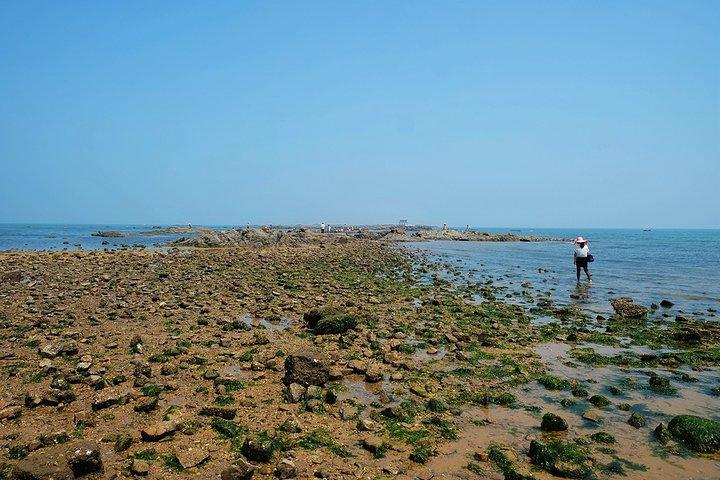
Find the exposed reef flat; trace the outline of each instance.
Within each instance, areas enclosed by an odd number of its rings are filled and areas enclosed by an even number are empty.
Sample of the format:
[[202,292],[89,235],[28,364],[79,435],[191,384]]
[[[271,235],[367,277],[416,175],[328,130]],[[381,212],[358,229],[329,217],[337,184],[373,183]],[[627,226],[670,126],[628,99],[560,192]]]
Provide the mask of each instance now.
[[3,388],[0,392],[0,478],[119,478],[141,476],[152,478],[431,478],[446,474],[462,478],[590,478],[609,478],[621,472],[632,478],[710,478],[720,475],[716,456],[718,429],[712,407],[717,389],[720,330],[699,317],[665,318],[651,310],[644,319],[615,316],[597,321],[576,309],[539,297],[533,309],[505,303],[491,282],[480,284],[447,279],[435,272],[453,267],[431,263],[390,243],[315,232],[267,233],[271,241],[244,239],[249,247],[60,252],[0,253],[0,366]]

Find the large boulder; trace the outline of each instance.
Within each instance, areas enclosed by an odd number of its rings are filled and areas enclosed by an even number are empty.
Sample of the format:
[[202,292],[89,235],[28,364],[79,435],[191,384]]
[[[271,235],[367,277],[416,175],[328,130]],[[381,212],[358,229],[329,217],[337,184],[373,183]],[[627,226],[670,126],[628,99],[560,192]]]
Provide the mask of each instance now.
[[295,383],[306,387],[312,385],[323,386],[330,378],[329,370],[322,362],[317,359],[304,356],[289,355],[285,360],[285,373],[283,381],[286,386]]
[[626,318],[644,318],[648,313],[648,309],[641,305],[634,303],[632,299],[627,297],[622,297],[620,298],[612,299],[611,304],[617,315]]
[[37,450],[16,464],[12,471],[12,478],[16,480],[72,480],[92,473],[101,472],[103,468],[100,450],[96,443],[88,441],[76,441]]
[[720,422],[692,415],[680,415],[675,417],[669,422],[668,427],[670,434],[678,441],[694,451],[700,453],[711,453],[720,451]]

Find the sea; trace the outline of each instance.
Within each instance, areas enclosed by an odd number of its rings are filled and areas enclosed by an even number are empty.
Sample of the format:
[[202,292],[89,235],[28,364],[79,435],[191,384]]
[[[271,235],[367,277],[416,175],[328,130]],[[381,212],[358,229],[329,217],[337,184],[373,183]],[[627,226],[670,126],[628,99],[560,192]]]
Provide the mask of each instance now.
[[[411,242],[402,246],[441,263],[452,265],[466,281],[482,283],[490,281],[504,291],[508,301],[529,305],[533,304],[539,295],[548,295],[559,304],[575,304],[587,311],[599,314],[611,312],[610,298],[626,295],[647,306],[665,299],[676,304],[666,312],[673,315],[686,313],[714,317],[714,310],[720,310],[720,229],[519,229],[478,227],[473,230],[547,237],[560,240],[537,242],[459,242],[455,241]],[[144,236],[140,234],[161,225],[76,225],[0,224],[0,251],[17,250],[46,250],[109,249],[137,246],[156,248],[183,235]],[[574,266],[572,262],[573,245],[570,240],[579,235],[588,239],[590,250],[596,260],[588,265],[594,281],[589,285],[583,273],[580,284],[576,282]],[[102,230],[114,230],[131,233],[121,238],[96,237],[91,234]],[[223,229],[229,226],[210,226]]]
[[[559,304],[575,304],[585,311],[598,314],[606,314],[612,311],[609,299],[624,296],[648,307],[665,299],[674,303],[673,308],[661,310],[669,315],[695,314],[708,319],[717,318],[712,310],[720,310],[720,230],[714,229],[513,229],[479,228],[476,230],[548,237],[562,240],[543,242],[470,242],[444,241],[410,243],[407,247],[432,259],[448,264],[459,270],[467,281],[483,283],[489,281],[505,290],[508,301],[529,306],[537,301],[537,296],[547,294]],[[574,246],[571,239],[581,236],[589,240],[589,249],[596,260],[588,265],[593,281],[589,284],[583,272],[578,284],[573,259]],[[529,291],[532,295],[524,296],[522,291]]]

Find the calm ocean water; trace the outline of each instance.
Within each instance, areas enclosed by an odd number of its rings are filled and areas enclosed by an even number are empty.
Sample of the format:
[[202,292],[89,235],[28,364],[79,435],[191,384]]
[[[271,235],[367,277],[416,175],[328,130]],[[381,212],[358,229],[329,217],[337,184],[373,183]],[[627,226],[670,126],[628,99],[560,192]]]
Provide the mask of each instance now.
[[[575,230],[559,229],[478,229],[485,231],[495,231],[560,238],[572,238],[581,235],[590,240],[590,249],[596,260],[589,267],[594,282],[588,286],[583,273],[580,286],[575,281],[575,268],[572,262],[573,246],[570,242],[510,243],[447,242],[415,243],[408,245],[412,249],[427,252],[438,259],[447,260],[473,280],[481,282],[492,279],[495,284],[507,287],[508,292],[518,293],[522,291],[521,283],[531,281],[533,293],[550,292],[555,301],[577,304],[590,312],[605,313],[612,311],[609,302],[610,297],[628,296],[645,305],[667,299],[676,304],[668,313],[687,312],[701,312],[706,316],[708,308],[720,310],[720,230],[664,230],[596,229]],[[514,295],[513,301],[525,303],[519,295]]]
[[[91,249],[117,248],[121,246],[143,245],[147,247],[153,247],[183,235],[144,236],[139,233],[153,229],[153,225],[122,225],[100,224],[87,225],[55,224],[0,224],[0,251],[11,250],[73,250],[78,248]],[[92,237],[93,232],[114,230],[138,234],[120,238],[110,238]],[[103,246],[103,241],[109,242]]]
[[[406,244],[408,248],[425,252],[438,259],[451,262],[474,281],[484,282],[488,279],[514,293],[522,292],[521,283],[529,281],[535,293],[550,292],[555,301],[578,304],[589,311],[604,313],[610,311],[609,298],[622,295],[629,296],[646,305],[668,298],[677,305],[670,311],[706,312],[708,308],[720,310],[720,230],[637,230],[593,229],[579,230],[557,229],[511,229],[482,228],[478,230],[567,238],[582,235],[590,240],[590,248],[597,261],[590,264],[594,284],[588,286],[584,279],[577,287],[572,259],[573,245],[568,242],[510,243],[436,242]],[[125,245],[143,245],[150,248],[182,235],[144,236],[138,233],[152,229],[153,225],[52,225],[0,224],[0,250],[59,250],[116,248]],[[135,232],[139,234],[121,238],[103,238],[90,236],[100,230],[117,230]],[[516,295],[512,301],[523,302],[522,296]]]

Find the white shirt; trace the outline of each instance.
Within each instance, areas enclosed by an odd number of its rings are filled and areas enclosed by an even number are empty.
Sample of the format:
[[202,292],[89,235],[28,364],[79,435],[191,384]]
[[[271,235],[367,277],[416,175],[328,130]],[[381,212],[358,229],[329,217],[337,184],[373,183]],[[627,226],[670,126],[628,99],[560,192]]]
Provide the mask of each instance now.
[[582,246],[584,247],[576,246],[575,251],[575,255],[580,258],[585,258],[588,256],[589,252],[589,247],[586,245]]

